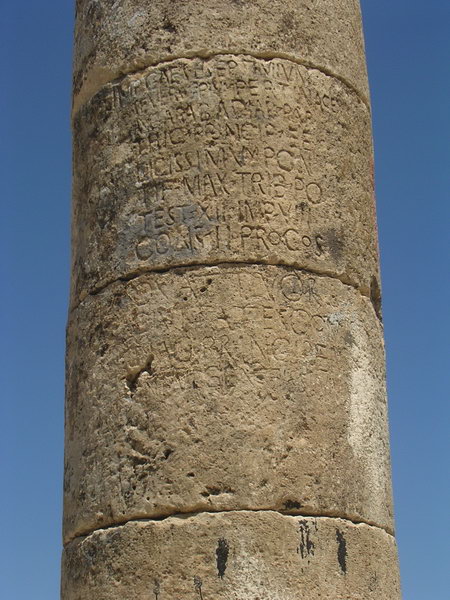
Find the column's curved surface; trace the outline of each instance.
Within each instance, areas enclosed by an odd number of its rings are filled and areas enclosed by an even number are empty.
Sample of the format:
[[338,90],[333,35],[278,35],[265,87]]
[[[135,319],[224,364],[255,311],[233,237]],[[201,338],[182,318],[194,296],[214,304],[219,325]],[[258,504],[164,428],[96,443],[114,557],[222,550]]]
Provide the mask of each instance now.
[[393,524],[373,174],[371,126],[359,5],[356,0],[221,1],[77,0],[74,71],[74,172],[72,288],[67,340],[66,442],[63,581],[63,600],[220,598],[237,600],[400,599]]

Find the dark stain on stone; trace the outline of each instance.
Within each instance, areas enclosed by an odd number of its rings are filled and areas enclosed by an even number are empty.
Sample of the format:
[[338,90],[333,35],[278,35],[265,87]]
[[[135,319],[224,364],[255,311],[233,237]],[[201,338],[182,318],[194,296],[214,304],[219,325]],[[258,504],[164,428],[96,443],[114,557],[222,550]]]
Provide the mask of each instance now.
[[194,587],[197,592],[200,599],[201,600],[203,600],[202,587],[202,585],[203,583],[201,578],[197,576],[195,576],[194,579]]
[[160,590],[160,584],[159,580],[155,579],[154,582],[153,592],[155,597],[155,600],[159,600]]
[[302,504],[297,501],[291,500],[287,500],[284,504],[284,508],[287,510],[291,510],[300,509]]
[[229,554],[229,544],[225,538],[220,538],[218,541],[218,545],[216,549],[216,560],[217,564],[218,576],[222,579],[224,576],[227,565],[228,556]]
[[337,556],[340,567],[342,571],[345,575],[347,571],[346,558],[347,558],[346,541],[342,532],[338,529],[336,529],[336,539],[338,543]]
[[301,556],[304,559],[310,556],[314,556],[314,552],[315,546],[311,538],[311,534],[310,525],[307,520],[300,520],[299,524],[300,542],[297,551]]

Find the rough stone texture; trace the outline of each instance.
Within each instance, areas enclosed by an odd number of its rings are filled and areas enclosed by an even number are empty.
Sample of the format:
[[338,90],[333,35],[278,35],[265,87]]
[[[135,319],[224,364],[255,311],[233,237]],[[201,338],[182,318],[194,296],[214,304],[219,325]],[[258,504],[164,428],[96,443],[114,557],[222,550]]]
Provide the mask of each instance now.
[[398,600],[400,596],[393,527],[376,228],[374,204],[371,129],[359,2],[350,0],[77,0],[74,65],[74,181],[72,289],[67,345],[63,600]]
[[74,175],[74,280],[73,301],[113,280],[142,270],[193,264],[213,264],[219,262],[259,262],[290,265],[333,275],[360,287],[365,295],[378,286],[378,261],[373,186],[373,168],[370,114],[357,95],[341,82],[318,71],[282,59],[264,60],[226,55],[209,59],[178,60],[145,70],[103,87],[82,109],[75,120]]
[[371,302],[357,291],[330,277],[315,277],[290,268],[267,266],[233,266],[183,269],[142,275],[128,282],[118,282],[107,287],[102,293],[86,298],[72,314],[68,334],[68,369],[66,426],[65,539],[96,528],[138,517],[158,517],[174,513],[207,510],[271,509],[295,513],[336,515],[373,523],[392,530],[390,475],[384,380],[382,331]]
[[179,56],[208,56],[215,53],[246,53],[261,56],[283,55],[330,72],[350,82],[364,98],[368,98],[366,70],[359,5],[358,0],[260,0],[251,2],[244,0],[191,0],[187,1],[147,0],[78,0],[74,60],[74,106],[75,110],[103,85],[124,73]]
[[67,600],[181,600],[296,600],[300,599],[323,600],[392,600],[400,597],[395,540],[382,530],[364,525],[355,525],[339,519],[317,518],[295,518],[272,513],[238,513],[203,514],[185,518],[170,518],[160,522],[136,522],[96,533],[71,543],[66,547],[64,559],[63,597]]

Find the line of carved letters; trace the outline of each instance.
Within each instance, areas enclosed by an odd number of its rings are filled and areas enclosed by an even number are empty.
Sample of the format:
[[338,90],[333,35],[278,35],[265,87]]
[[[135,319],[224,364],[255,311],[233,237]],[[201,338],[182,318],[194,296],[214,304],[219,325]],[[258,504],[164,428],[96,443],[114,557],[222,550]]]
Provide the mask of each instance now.
[[[265,283],[258,277],[250,276],[245,282],[233,275],[234,285],[243,290],[253,291],[257,297],[243,295],[241,303],[222,307],[212,298],[205,294],[214,281],[214,277],[188,278],[186,285],[176,291],[177,299],[170,309],[166,305],[164,288],[149,290],[144,294],[134,295],[130,298],[140,306],[138,320],[143,323],[149,318],[156,329],[162,333],[161,339],[154,339],[148,352],[155,356],[154,367],[155,380],[167,377],[178,379],[182,373],[180,385],[189,385],[188,380],[198,375],[210,386],[229,389],[234,377],[236,383],[241,377],[253,379],[264,373],[288,373],[295,369],[299,387],[304,376],[311,372],[320,373],[329,371],[335,354],[342,354],[346,328],[336,327],[329,320],[314,278],[299,276],[294,272],[285,274],[279,279]],[[214,324],[213,331],[210,325],[195,325],[195,336],[190,335],[187,323],[197,323]],[[153,298],[149,305],[162,306],[150,317],[146,316],[149,304],[149,298]],[[167,326],[174,333],[179,330],[183,332],[182,337],[163,334]],[[148,333],[143,333],[142,344],[148,346]],[[196,298],[203,295],[202,302],[197,306]],[[155,299],[161,293],[161,302]],[[223,274],[219,280],[223,283]],[[191,304],[185,304],[191,298]],[[133,345],[130,350],[134,354]]]

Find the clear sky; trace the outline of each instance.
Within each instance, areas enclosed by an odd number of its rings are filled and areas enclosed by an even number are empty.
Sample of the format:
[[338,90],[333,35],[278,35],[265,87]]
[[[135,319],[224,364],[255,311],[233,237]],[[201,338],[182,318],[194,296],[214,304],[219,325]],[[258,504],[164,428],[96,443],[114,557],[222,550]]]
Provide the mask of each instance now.
[[[450,79],[450,0],[362,0],[375,132],[377,194],[384,300],[384,318],[387,348],[391,438],[396,516],[404,600],[448,600],[450,585],[450,484],[448,462],[450,365],[449,356]],[[59,593],[63,444],[64,342],[69,274],[70,142],[69,121],[73,9],[71,0],[0,0],[1,14],[0,32],[2,89],[0,103],[2,193],[0,245],[1,277],[1,440],[1,499],[0,597],[9,600],[57,600]]]

